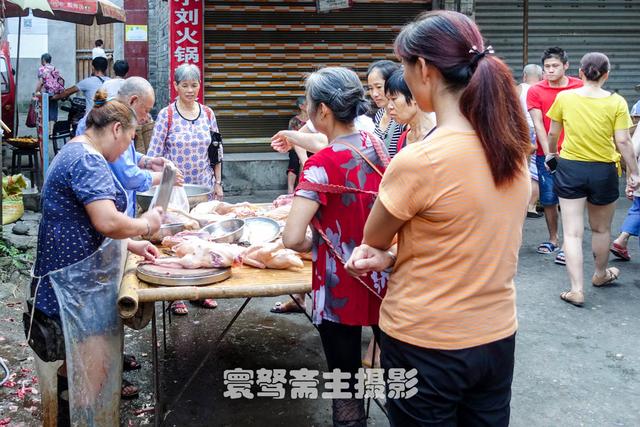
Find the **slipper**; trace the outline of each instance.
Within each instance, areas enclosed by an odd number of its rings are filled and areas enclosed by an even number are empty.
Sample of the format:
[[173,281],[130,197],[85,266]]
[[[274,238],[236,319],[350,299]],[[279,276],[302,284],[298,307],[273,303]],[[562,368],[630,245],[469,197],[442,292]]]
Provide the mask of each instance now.
[[535,212],[528,211],[527,214],[527,218],[540,218],[544,216],[544,214],[543,213]]
[[277,302],[274,307],[270,309],[270,312],[278,314],[300,313],[304,313],[305,311],[292,301],[286,302],[288,303]]
[[175,301],[170,304],[169,308],[174,315],[183,316],[188,314],[188,309],[186,305],[183,301]]
[[592,285],[596,287],[601,287],[606,286],[611,284],[618,279],[620,272],[619,268],[614,267],[610,267],[605,270],[605,275],[603,279],[597,282],[594,274],[592,281]]
[[217,308],[218,304],[214,299],[210,299],[196,300],[189,301],[193,304],[203,308],[209,309],[213,309]]
[[[127,400],[135,399],[139,397],[139,388],[127,380],[123,378],[122,380],[121,393],[121,398]],[[133,390],[134,391],[126,392],[125,391],[126,388],[132,388]]]
[[560,294],[560,298],[564,301],[568,303],[578,307],[582,307],[584,303],[584,297],[582,293],[583,292],[578,292],[566,291],[568,292],[563,292]]
[[540,244],[537,249],[537,253],[542,254],[547,254],[552,253],[558,250],[558,246],[552,243],[547,241]]
[[631,258],[627,249],[627,248],[623,247],[617,243],[613,242],[610,247],[610,252],[616,257],[622,260],[626,261],[630,261],[632,259]]
[[563,250],[560,250],[555,258],[554,262],[559,265],[566,265],[566,258],[565,254]]
[[137,362],[137,358],[133,355],[124,354],[123,357],[123,371],[127,372],[128,371],[132,371],[141,369],[141,364]]

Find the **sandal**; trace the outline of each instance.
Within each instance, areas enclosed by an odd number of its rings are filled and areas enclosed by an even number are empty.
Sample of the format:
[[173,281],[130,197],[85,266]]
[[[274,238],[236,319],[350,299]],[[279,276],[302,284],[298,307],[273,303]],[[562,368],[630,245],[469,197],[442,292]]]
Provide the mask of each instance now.
[[596,287],[601,287],[606,286],[611,284],[618,279],[620,272],[618,268],[614,267],[610,267],[605,270],[605,275],[603,279],[597,280],[595,274],[592,279],[592,285]]
[[306,311],[293,301],[289,301],[284,303],[280,302],[276,302],[273,308],[269,309],[271,313],[283,314],[296,313],[303,313]]
[[183,301],[175,301],[170,304],[169,309],[171,310],[172,314],[180,316],[187,315],[188,313],[188,309],[186,305]]
[[555,263],[559,265],[566,265],[566,259],[565,252],[562,250],[560,250],[556,256],[554,262]]
[[540,218],[544,216],[545,215],[536,211],[528,211],[527,214],[527,218]]
[[584,304],[584,297],[582,292],[578,292],[568,291],[567,292],[563,292],[560,294],[560,298],[564,301],[568,303],[578,307],[582,307]]
[[193,304],[200,307],[208,309],[213,309],[217,308],[218,304],[217,303],[214,299],[204,299],[202,300],[195,300],[189,301]]
[[121,393],[121,398],[127,400],[135,399],[139,397],[139,388],[127,380],[123,378],[122,380]]
[[616,257],[622,260],[626,261],[630,261],[632,259],[631,258],[629,254],[628,249],[614,242],[613,242],[610,247],[610,252]]
[[137,362],[137,358],[133,355],[124,354],[123,357],[123,371],[127,372],[128,371],[132,371],[141,369],[141,364]]
[[558,246],[552,243],[547,241],[540,244],[537,248],[537,253],[542,254],[549,254],[554,252],[558,250]]

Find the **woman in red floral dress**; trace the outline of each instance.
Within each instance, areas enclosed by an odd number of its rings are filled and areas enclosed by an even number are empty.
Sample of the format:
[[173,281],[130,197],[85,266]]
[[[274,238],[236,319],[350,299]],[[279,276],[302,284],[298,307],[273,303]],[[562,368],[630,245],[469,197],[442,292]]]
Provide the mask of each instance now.
[[[301,252],[313,250],[313,321],[318,325],[329,370],[337,369],[354,375],[361,366],[361,338],[362,326],[372,326],[376,335],[380,303],[385,293],[388,276],[386,272],[355,279],[344,270],[344,263],[363,238],[363,228],[375,199],[382,175],[389,159],[381,141],[371,134],[356,131],[353,120],[367,109],[364,89],[356,74],[347,68],[328,67],[311,74],[306,81],[307,102],[309,117],[317,130],[326,135],[331,144],[307,160],[304,166],[283,237],[285,246]],[[354,398],[333,400],[333,412],[334,426],[347,425],[366,425],[363,400]],[[309,224],[314,228],[313,240],[305,234]]]

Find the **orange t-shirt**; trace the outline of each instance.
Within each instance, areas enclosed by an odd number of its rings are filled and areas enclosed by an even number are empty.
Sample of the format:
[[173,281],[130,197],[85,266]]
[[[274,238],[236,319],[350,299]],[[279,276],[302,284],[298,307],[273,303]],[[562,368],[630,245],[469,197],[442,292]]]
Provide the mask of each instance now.
[[426,141],[407,146],[392,161],[379,188],[379,200],[394,217],[406,221],[399,232],[398,256],[381,309],[379,325],[384,332],[394,338],[420,347],[449,350],[467,348],[492,342],[512,335],[517,330],[514,277],[517,269],[518,254],[530,191],[530,181],[523,158],[522,171],[510,184],[496,189],[482,146],[475,132],[461,132],[440,128]]

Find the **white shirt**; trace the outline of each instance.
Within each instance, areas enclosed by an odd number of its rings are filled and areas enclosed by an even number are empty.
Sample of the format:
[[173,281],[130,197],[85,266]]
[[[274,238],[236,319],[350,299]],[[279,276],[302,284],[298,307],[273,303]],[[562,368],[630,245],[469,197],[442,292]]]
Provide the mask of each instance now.
[[100,47],[96,47],[92,49],[92,60],[98,57],[102,57],[107,58],[107,57],[106,53],[104,49]]

